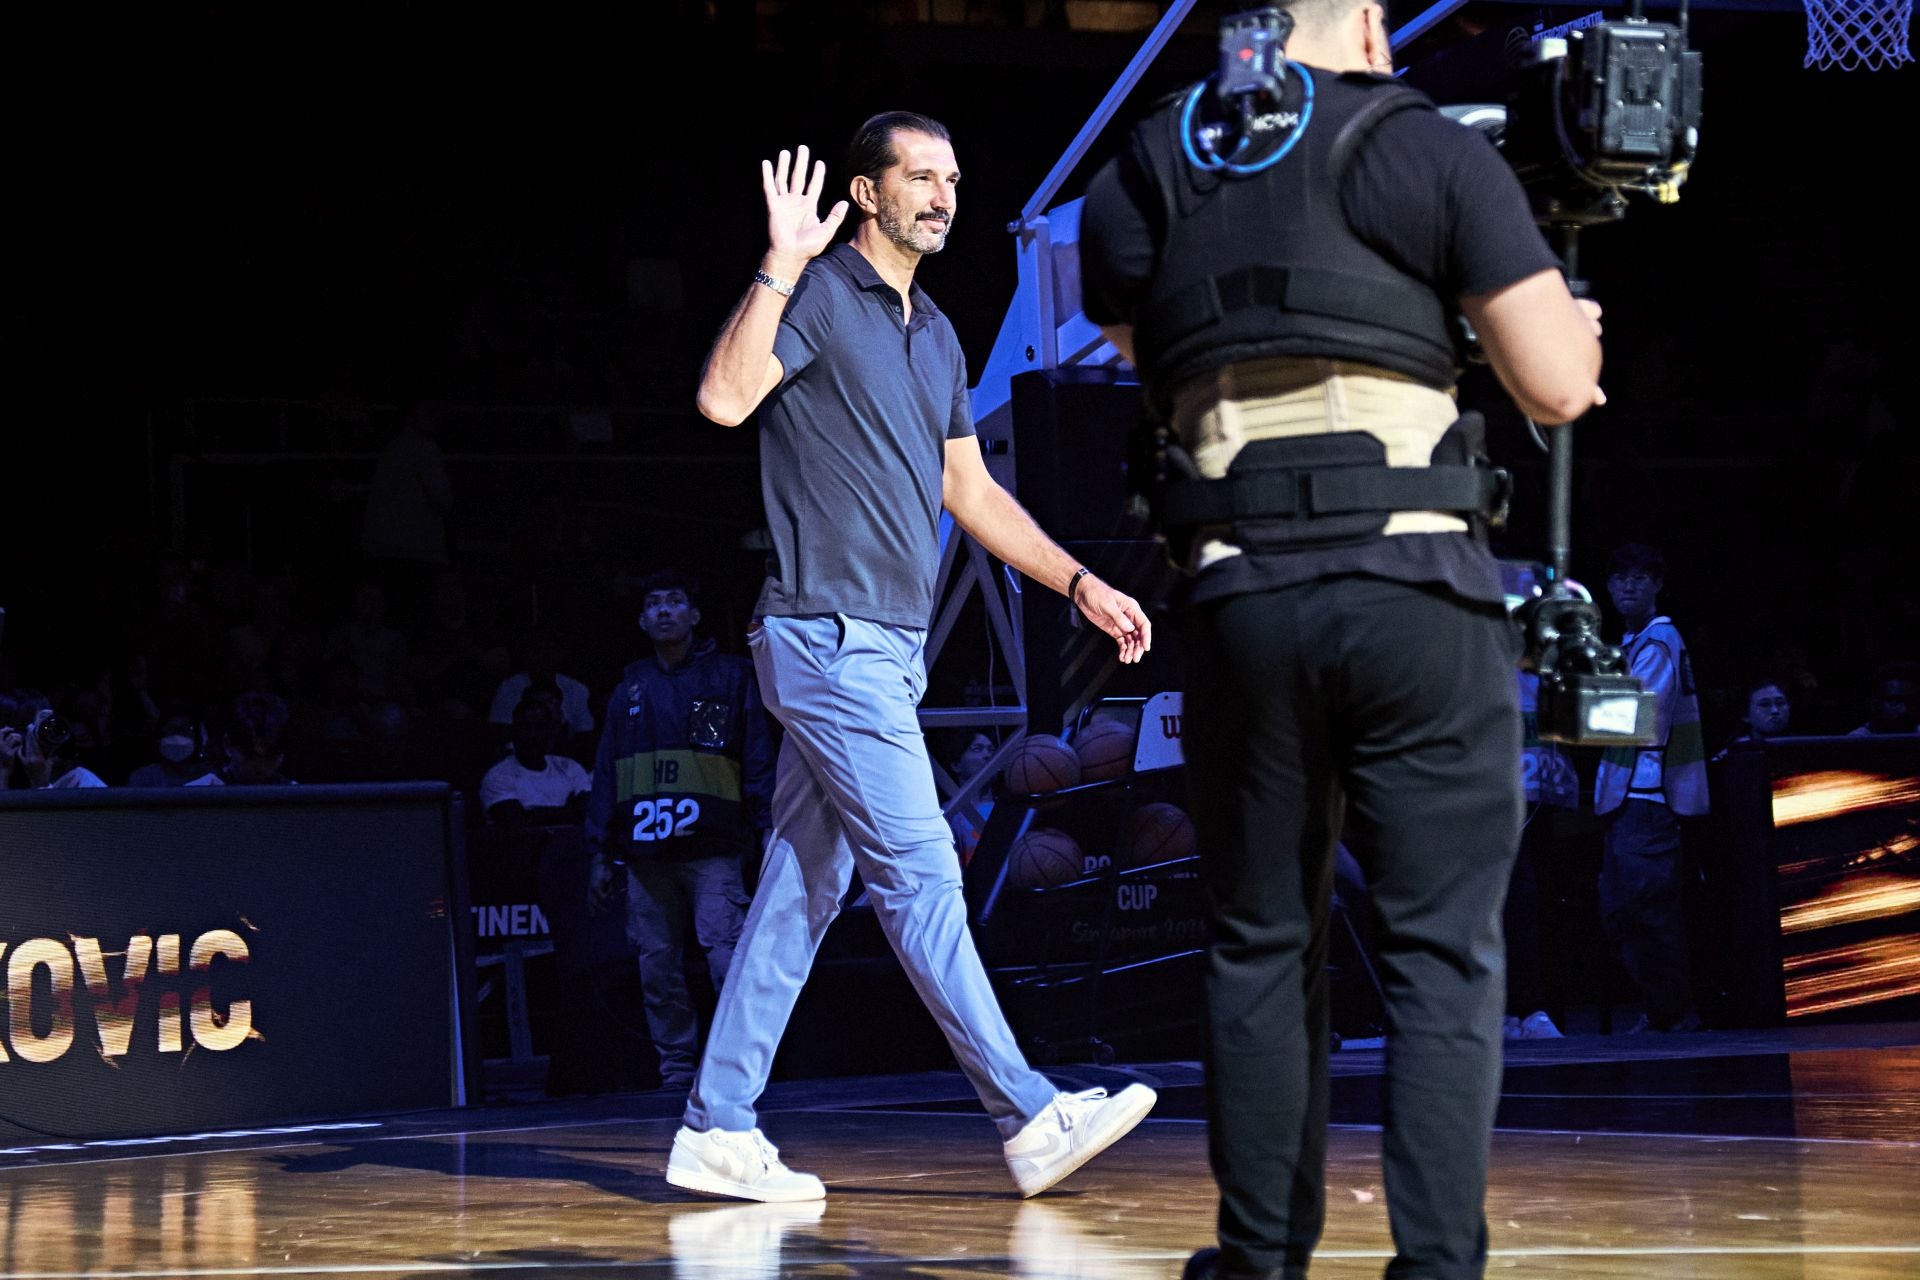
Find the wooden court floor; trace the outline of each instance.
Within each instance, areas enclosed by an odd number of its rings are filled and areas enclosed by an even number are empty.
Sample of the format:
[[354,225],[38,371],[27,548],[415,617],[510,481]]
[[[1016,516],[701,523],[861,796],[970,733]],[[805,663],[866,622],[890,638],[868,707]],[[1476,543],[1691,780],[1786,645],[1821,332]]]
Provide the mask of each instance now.
[[[0,1155],[0,1280],[216,1276],[491,1277],[633,1276],[736,1280],[764,1277],[1176,1277],[1186,1254],[1209,1238],[1213,1210],[1196,1068],[1177,1065],[1054,1072],[1068,1087],[1132,1077],[1163,1085],[1163,1108],[1133,1136],[1051,1193],[1023,1203],[1010,1188],[992,1130],[951,1073],[775,1086],[762,1123],[793,1165],[820,1173],[830,1190],[824,1205],[766,1206],[696,1199],[668,1187],[659,1177],[675,1125],[676,1099],[642,1095],[355,1121],[313,1132],[203,1136],[139,1147],[19,1147]],[[1495,1276],[1756,1278],[1920,1277],[1920,1048],[1892,1046],[1762,1052],[1692,1036],[1702,1051],[1620,1058],[1618,1046],[1565,1041],[1509,1063],[1488,1208]],[[1373,1065],[1340,1063],[1329,1168],[1329,1221],[1315,1277],[1377,1277],[1390,1253],[1376,1131],[1364,1119],[1377,1100],[1377,1054]]]

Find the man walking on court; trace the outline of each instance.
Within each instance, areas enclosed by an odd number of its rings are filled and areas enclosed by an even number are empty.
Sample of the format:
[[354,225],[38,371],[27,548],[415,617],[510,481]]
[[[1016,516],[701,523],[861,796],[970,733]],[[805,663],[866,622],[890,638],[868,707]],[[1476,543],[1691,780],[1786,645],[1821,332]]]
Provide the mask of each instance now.
[[710,354],[698,395],[702,414],[727,427],[760,411],[763,492],[774,550],[749,639],[766,705],[785,727],[773,798],[773,833],[754,899],[667,1169],[668,1182],[696,1191],[772,1202],[822,1198],[820,1179],[788,1169],[758,1128],[754,1106],[811,961],[857,866],[885,933],[1000,1133],[1010,1173],[1026,1197],[1051,1187],[1138,1124],[1156,1100],[1150,1088],[1063,1094],[1022,1059],[970,938],[952,834],[942,817],[915,708],[925,691],[924,640],[933,604],[941,507],[998,558],[1067,598],[1118,643],[1122,662],[1138,661],[1151,639],[1141,608],[1070,558],[987,473],[974,432],[963,356],[951,324],[912,280],[921,257],[942,249],[956,207],[959,172],[947,129],[927,117],[895,111],[862,124],[848,151],[849,194],[858,224],[850,243],[829,246],[850,202],[818,215],[826,168],[803,148],[762,165],[771,246]]

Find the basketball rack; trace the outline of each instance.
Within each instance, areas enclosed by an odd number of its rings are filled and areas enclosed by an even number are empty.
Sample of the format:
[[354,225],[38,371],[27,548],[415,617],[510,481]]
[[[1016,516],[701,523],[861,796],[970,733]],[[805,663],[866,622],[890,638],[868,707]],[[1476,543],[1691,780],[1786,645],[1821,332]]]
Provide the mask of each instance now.
[[[990,866],[977,857],[968,870],[984,897],[975,924],[984,931],[993,926],[1009,893],[1019,893],[1022,905],[1047,922],[1040,932],[1041,951],[1035,963],[993,969],[1008,996],[1017,1004],[1043,1000],[1056,1010],[1073,1010],[1050,1019],[1050,1026],[1072,1030],[1066,1035],[1027,1034],[1024,1047],[1041,1066],[1086,1059],[1103,1066],[1115,1061],[1117,1048],[1105,1032],[1107,980],[1125,975],[1150,988],[1161,975],[1187,992],[1196,989],[1205,951],[1201,938],[1152,954],[1132,956],[1115,963],[1116,911],[1128,885],[1144,897],[1153,888],[1190,879],[1197,885],[1199,858],[1191,856],[1127,867],[1115,855],[1094,871],[1057,885],[1029,890],[1011,889],[1006,850],[1040,813],[1101,795],[1115,798],[1110,822],[1099,825],[1100,847],[1120,850],[1142,779],[1184,767],[1182,762],[1156,751],[1151,735],[1137,734],[1133,757],[1125,774],[1043,793],[1009,796],[993,810],[1002,826],[983,835],[979,847],[1000,855]],[[1056,961],[1051,954],[1058,925],[1077,917],[1067,904],[1098,895],[1092,955]],[[1132,710],[1143,719],[1156,699],[1113,697],[1083,709],[1075,733],[1087,725],[1096,711]],[[1176,1025],[1133,1028],[1175,1033],[1198,1030],[1197,1016]]]

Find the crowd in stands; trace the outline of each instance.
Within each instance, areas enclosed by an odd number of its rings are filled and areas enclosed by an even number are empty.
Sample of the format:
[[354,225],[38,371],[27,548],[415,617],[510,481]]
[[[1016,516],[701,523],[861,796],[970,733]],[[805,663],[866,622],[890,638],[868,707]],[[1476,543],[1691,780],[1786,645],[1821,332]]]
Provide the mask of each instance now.
[[[515,755],[527,766],[549,756],[575,765],[593,760],[599,708],[619,672],[600,655],[610,651],[630,658],[648,647],[638,628],[602,642],[591,659],[548,624],[507,629],[486,586],[449,567],[424,564],[406,573],[370,557],[353,581],[322,602],[294,564],[279,564],[239,581],[170,553],[157,557],[137,598],[119,610],[119,643],[101,643],[96,618],[84,618],[90,639],[64,646],[52,672],[0,660],[0,766],[9,787],[171,786],[240,775],[318,782],[441,779],[478,795],[482,776]],[[1790,661],[1779,671],[1714,681],[1727,673],[1702,673],[1701,700],[1714,753],[1783,734],[1912,733],[1920,706],[1920,665],[1894,660],[1820,681]],[[551,718],[536,731],[548,740],[536,751],[517,712],[532,695],[550,704]],[[969,734],[947,761],[962,779],[978,766],[962,754],[989,754],[990,739]],[[235,756],[284,755],[275,768],[236,764]],[[1856,686],[1852,698],[1834,698],[1833,688]]]
[[253,582],[243,611],[227,614],[206,601],[203,578],[186,561],[168,555],[155,567],[153,599],[132,613],[122,653],[101,652],[76,670],[74,654],[57,663],[67,675],[12,667],[0,696],[0,762],[13,786],[179,786],[214,780],[339,782],[435,778],[471,789],[509,745],[519,704],[533,698],[551,699],[553,723],[569,730],[565,750],[591,751],[593,720],[583,684],[560,670],[560,655],[536,633],[513,646],[481,609],[471,607],[462,576],[448,569],[433,578],[418,621],[406,630],[391,623],[388,590],[372,580],[360,581],[331,614],[294,607],[302,586],[291,568]]

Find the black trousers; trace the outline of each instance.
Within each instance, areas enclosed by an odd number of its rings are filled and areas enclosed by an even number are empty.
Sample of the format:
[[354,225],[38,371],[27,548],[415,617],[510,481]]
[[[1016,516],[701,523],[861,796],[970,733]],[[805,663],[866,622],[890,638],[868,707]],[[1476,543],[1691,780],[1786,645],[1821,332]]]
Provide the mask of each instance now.
[[1629,798],[1606,817],[1603,861],[1599,881],[1599,900],[1608,941],[1637,987],[1650,1023],[1664,1029],[1680,1019],[1690,1004],[1690,982],[1684,908],[1684,859],[1680,822],[1665,803]]
[[1215,930],[1208,966],[1210,1158],[1221,1193],[1219,1232],[1225,1275],[1302,1276],[1323,1228],[1329,1041],[1325,964],[1333,850],[1343,824],[1374,901],[1388,1017],[1384,1174],[1396,1256],[1388,1277],[1480,1277],[1487,1249],[1483,1206],[1490,1133],[1499,1087],[1504,968],[1500,915],[1521,827],[1520,724],[1513,667],[1519,645],[1500,609],[1392,581],[1346,576],[1196,606],[1188,615],[1184,748]]

